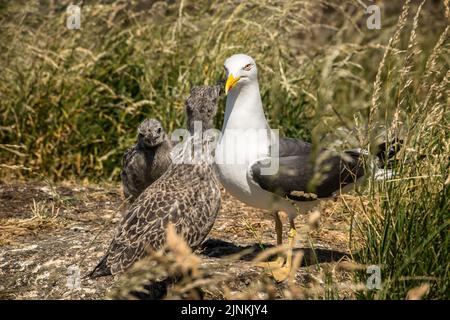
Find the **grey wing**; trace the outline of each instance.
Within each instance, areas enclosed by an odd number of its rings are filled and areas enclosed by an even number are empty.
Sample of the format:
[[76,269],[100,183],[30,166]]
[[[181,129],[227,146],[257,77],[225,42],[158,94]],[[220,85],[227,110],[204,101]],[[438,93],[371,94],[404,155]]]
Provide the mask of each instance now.
[[304,154],[309,153],[312,151],[312,147],[310,143],[304,141],[299,139],[280,137],[278,146],[279,148],[279,157],[284,157],[301,155]]
[[[257,183],[261,188],[279,195],[298,201],[310,201],[319,198],[327,198],[332,196],[342,188],[349,184],[353,183],[359,178],[364,175],[364,168],[360,160],[359,154],[352,152],[348,152],[345,159],[339,156],[330,156],[316,165],[312,160],[312,148],[299,154],[279,158],[279,169],[276,174],[270,175],[262,175],[262,168],[267,167],[270,160],[270,158],[263,159],[255,162],[250,168],[250,175],[253,181]],[[319,158],[323,153],[325,151],[319,151]]]

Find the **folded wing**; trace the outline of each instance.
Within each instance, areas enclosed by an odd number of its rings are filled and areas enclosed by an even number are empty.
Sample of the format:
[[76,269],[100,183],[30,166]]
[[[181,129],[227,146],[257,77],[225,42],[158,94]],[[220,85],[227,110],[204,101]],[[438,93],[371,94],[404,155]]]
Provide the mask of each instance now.
[[298,201],[311,201],[320,198],[327,198],[333,196],[346,186],[355,182],[364,175],[364,169],[360,153],[355,151],[346,151],[344,156],[333,155],[328,151],[323,149],[314,154],[314,150],[310,144],[300,140],[287,138],[280,138],[279,149],[279,169],[277,173],[273,175],[266,175],[262,174],[262,169],[268,167],[273,159],[267,158],[256,161],[250,168],[250,178],[262,188],[278,195]]

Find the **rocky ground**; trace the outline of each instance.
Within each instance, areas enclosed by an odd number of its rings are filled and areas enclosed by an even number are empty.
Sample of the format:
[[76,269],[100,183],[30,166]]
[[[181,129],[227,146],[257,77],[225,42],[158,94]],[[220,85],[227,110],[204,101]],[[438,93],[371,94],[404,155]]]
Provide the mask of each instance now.
[[[125,209],[120,187],[113,185],[87,185],[71,183],[52,184],[41,182],[4,182],[0,183],[0,299],[101,299],[107,297],[117,282],[117,278],[107,277],[95,280],[88,280],[82,278],[97,262],[104,252]],[[270,215],[246,206],[224,193],[221,210],[212,231],[202,247],[196,252],[209,273],[226,275],[226,292],[204,290],[203,297],[209,299],[245,296],[246,291],[265,274],[264,269],[256,266],[250,259],[263,250],[275,244],[274,222]],[[340,271],[335,265],[348,253],[349,233],[349,217],[336,213],[337,202],[329,202],[321,210],[320,226],[314,230],[308,223],[308,215],[297,217],[296,222],[299,235],[296,247],[298,252],[303,251],[304,257],[295,277],[295,285],[302,289],[316,284],[323,286],[326,281],[324,274],[331,274],[332,279],[340,284],[350,281],[350,275],[345,271]],[[272,280],[276,298],[290,298],[284,283],[279,284]],[[226,257],[240,252],[250,253],[234,259]],[[338,294],[338,298],[351,297],[352,293],[344,291]],[[284,223],[285,241],[287,238],[287,223]],[[250,297],[264,299],[265,295]]]

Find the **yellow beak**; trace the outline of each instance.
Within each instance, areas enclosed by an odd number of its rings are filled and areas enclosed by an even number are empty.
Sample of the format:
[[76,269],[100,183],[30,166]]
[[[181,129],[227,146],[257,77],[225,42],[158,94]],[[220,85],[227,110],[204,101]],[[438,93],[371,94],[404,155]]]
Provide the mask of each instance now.
[[239,81],[240,77],[235,78],[231,73],[230,74],[226,82],[225,89],[225,94],[229,94],[227,93],[233,88],[235,84]]

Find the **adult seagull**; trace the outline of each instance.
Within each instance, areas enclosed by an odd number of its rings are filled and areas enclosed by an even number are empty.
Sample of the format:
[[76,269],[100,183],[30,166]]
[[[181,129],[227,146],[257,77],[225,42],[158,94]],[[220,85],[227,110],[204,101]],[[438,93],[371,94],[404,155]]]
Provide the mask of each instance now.
[[[253,58],[244,54],[237,54],[226,59],[224,65],[227,76],[225,91],[227,95],[225,115],[222,133],[216,149],[216,164],[220,180],[227,191],[242,202],[254,207],[271,211],[274,215],[278,246],[282,244],[282,224],[279,213],[283,211],[288,215],[290,226],[288,235],[291,249],[293,246],[296,233],[294,221],[298,210],[306,212],[313,208],[319,201],[337,196],[343,190],[347,189],[365,174],[362,162],[362,152],[357,150],[346,151],[344,156],[332,155],[329,150],[322,149],[315,152],[311,144],[297,139],[281,138],[277,140],[273,130],[269,126],[264,114],[257,76],[257,67]],[[286,279],[290,272],[292,255],[290,250],[286,260],[279,256],[277,260],[270,264],[274,278],[279,281]],[[380,150],[379,156],[390,157],[397,149]],[[278,165],[278,170],[269,170],[274,163]]]

